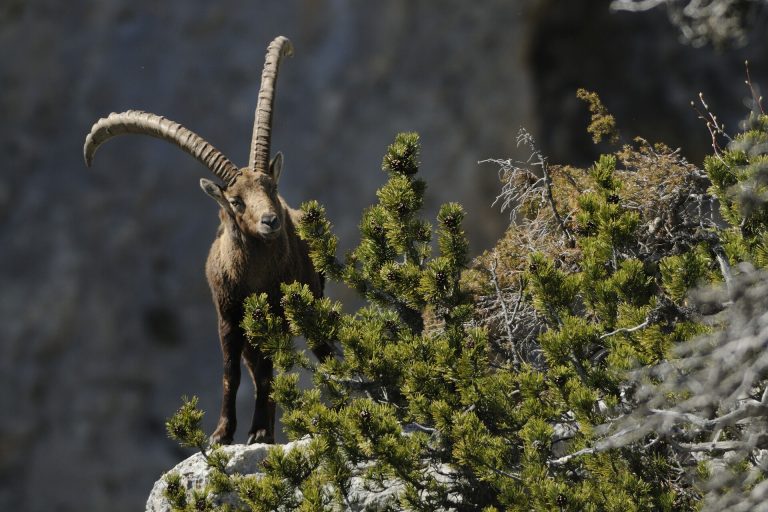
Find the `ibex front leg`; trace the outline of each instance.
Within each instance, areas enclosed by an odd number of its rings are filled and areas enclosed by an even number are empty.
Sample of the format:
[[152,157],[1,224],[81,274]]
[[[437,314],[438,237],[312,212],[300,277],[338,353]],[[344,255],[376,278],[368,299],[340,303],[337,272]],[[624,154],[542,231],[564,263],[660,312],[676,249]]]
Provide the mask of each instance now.
[[271,396],[273,377],[273,363],[271,359],[263,354],[259,348],[249,345],[245,347],[244,360],[253,380],[256,394],[254,412],[248,438],[246,444],[261,443],[274,444],[274,430],[276,405]]
[[228,444],[232,443],[237,422],[236,417],[236,398],[241,376],[240,360],[244,344],[242,332],[237,323],[225,318],[219,318],[219,330],[223,359],[223,392],[221,412],[217,427],[210,439],[211,443]]

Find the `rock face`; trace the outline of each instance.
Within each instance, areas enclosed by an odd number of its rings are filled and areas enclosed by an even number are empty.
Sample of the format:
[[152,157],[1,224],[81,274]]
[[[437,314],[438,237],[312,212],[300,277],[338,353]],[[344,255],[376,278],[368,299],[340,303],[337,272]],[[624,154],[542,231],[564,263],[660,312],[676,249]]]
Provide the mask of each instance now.
[[[365,486],[362,479],[358,477],[351,477],[349,490],[350,506],[346,510],[351,512],[366,511],[388,510],[387,505],[398,492],[402,490],[402,486],[395,483],[380,491],[372,490]],[[236,445],[225,447],[224,451],[231,457],[226,469],[229,474],[238,473],[242,475],[260,475],[260,464],[266,456],[270,445],[260,444],[253,445]],[[198,453],[176,465],[170,472],[175,472],[181,475],[183,483],[188,490],[195,489],[203,489],[209,481],[209,469],[202,455]],[[163,495],[166,487],[166,480],[162,477],[154,484],[146,505],[146,512],[170,512],[171,508]],[[216,497],[216,504],[225,504],[236,505],[240,503],[236,495],[230,494]],[[295,441],[282,446],[288,452],[306,441]]]
[[[258,474],[261,463],[267,455],[270,445],[264,444],[255,444],[251,445],[233,445],[222,448],[230,457],[226,469],[229,474],[238,473],[242,475]],[[198,452],[179,463],[167,473],[178,473],[182,478],[182,483],[189,492],[193,489],[202,490],[208,484],[210,470],[202,454]],[[146,504],[146,512],[170,512],[171,508],[164,495],[166,487],[165,474],[155,482]],[[239,501],[235,495],[217,496],[217,504],[225,504],[236,505]],[[284,449],[290,451],[301,441],[285,444]]]
[[[605,15],[605,2],[485,1],[481,7],[465,0],[364,2],[349,0],[285,0],[280,2],[155,0],[4,0],[0,5],[0,91],[2,174],[0,193],[0,510],[55,511],[95,510],[133,511],[140,507],[153,481],[183,456],[165,436],[163,422],[179,405],[181,395],[198,395],[211,431],[219,405],[221,366],[213,311],[202,268],[217,225],[216,205],[196,185],[208,172],[174,147],[148,138],[120,137],[98,152],[93,169],[85,169],[80,149],[91,124],[109,112],[137,108],[165,115],[202,135],[240,165],[246,161],[265,45],[279,33],[291,37],[297,52],[280,70],[272,147],[287,155],[280,191],[293,206],[313,197],[325,205],[345,248],[353,246],[360,210],[375,200],[374,191],[386,178],[379,170],[382,154],[397,131],[414,130],[422,133],[428,214],[433,217],[441,201],[462,201],[469,213],[466,226],[475,252],[492,245],[507,221],[489,206],[498,189],[494,171],[477,165],[478,159],[510,156],[518,127],[528,126],[559,161],[592,145],[566,135],[584,132],[587,111],[572,98],[578,85],[600,88],[620,77],[621,88],[609,87],[603,99],[630,136],[635,115],[695,142],[709,137],[692,114],[668,110],[669,105],[686,105],[701,87],[712,83],[721,101],[715,107],[727,123],[741,115],[741,63],[750,51],[756,84],[768,71],[764,48],[735,53],[680,49],[674,29],[656,15],[652,40],[624,17]],[[241,394],[241,426],[252,413],[247,383]],[[612,50],[619,43],[635,50],[624,60]],[[693,116],[694,129],[678,120]],[[666,100],[648,105],[648,97]]]
[[[172,145],[144,137],[119,137],[100,149],[90,170],[83,163],[82,144],[93,122],[112,111],[140,109],[164,115],[199,133],[239,165],[246,164],[265,46],[278,34],[290,36],[297,51],[281,68],[275,110],[273,148],[286,154],[280,191],[293,207],[312,197],[325,204],[345,247],[354,245],[361,208],[375,201],[375,191],[387,178],[380,170],[382,155],[398,131],[419,130],[424,141],[423,168],[430,183],[428,211],[433,218],[441,201],[462,200],[472,213],[475,247],[487,245],[502,231],[505,219],[490,208],[496,177],[493,171],[479,170],[476,161],[487,156],[511,152],[514,132],[529,119],[529,85],[516,50],[522,39],[518,10],[505,12],[506,0],[489,1],[487,11],[458,0],[436,7],[409,0],[375,3],[346,0],[226,1],[73,0],[5,1],[0,8],[0,45],[9,50],[0,63],[0,146],[3,157],[0,195],[0,461],[0,510],[57,511],[93,510],[136,511],[157,476],[178,462],[182,454],[165,435],[163,422],[178,406],[182,395],[199,395],[207,430],[212,431],[220,404],[221,360],[214,312],[202,269],[218,223],[217,206],[199,189],[198,180],[211,174]],[[240,397],[241,443],[253,407],[250,383],[245,381]]]

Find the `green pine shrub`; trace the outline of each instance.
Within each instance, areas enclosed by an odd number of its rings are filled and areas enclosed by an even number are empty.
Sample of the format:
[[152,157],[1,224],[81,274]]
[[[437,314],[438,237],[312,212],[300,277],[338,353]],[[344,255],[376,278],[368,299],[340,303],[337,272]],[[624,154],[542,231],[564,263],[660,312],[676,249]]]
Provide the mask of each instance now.
[[[326,510],[348,506],[350,478],[361,471],[371,487],[403,486],[390,505],[392,510],[696,510],[706,492],[701,485],[712,469],[680,447],[712,433],[678,421],[679,432],[662,434],[636,426],[647,388],[660,380],[651,372],[636,380],[633,370],[674,362],[688,341],[725,325],[723,318],[707,319],[690,292],[707,283],[732,286],[743,261],[761,269],[766,263],[768,116],[755,115],[746,131],[697,169],[669,147],[637,139],[602,157],[589,169],[549,165],[527,132],[521,131],[518,142],[531,152],[526,161],[496,160],[503,185],[498,201],[510,211],[511,225],[497,245],[470,264],[462,224],[465,213],[459,204],[443,204],[437,218],[437,246],[432,245],[432,226],[419,217],[427,185],[418,177],[419,140],[415,133],[400,134],[386,152],[382,166],[389,178],[360,220],[361,243],[342,258],[324,210],[316,201],[304,204],[300,234],[309,244],[314,265],[330,279],[345,283],[367,300],[365,307],[350,315],[329,298],[315,299],[307,288],[295,283],[282,286],[285,318],[273,315],[264,296],[249,297],[243,322],[249,341],[274,359],[277,371],[272,395],[283,409],[283,429],[290,440],[309,440],[289,453],[275,445],[263,465],[264,477],[227,475],[225,456],[201,443],[200,413],[191,401],[169,423],[169,433],[186,445],[201,448],[215,472],[208,489],[188,496],[180,488],[178,474],[167,477],[167,497],[176,510],[206,510],[214,507],[211,494],[234,490],[249,510]],[[580,92],[595,116],[591,130],[618,142],[615,124],[594,93]],[[304,336],[309,346],[332,342],[342,356],[318,365],[293,345],[293,336]],[[666,389],[665,405],[672,408],[694,396],[694,389]],[[637,431],[628,442],[615,441],[617,418],[636,418],[620,434]],[[301,390],[297,369],[311,371],[314,387]],[[745,474],[752,467],[741,463],[731,469]],[[737,440],[738,428],[722,435]]]

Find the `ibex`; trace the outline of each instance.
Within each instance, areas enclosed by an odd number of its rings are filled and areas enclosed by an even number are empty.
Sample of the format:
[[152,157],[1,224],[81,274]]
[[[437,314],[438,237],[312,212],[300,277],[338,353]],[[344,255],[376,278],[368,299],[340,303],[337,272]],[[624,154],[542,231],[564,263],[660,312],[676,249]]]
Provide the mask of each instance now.
[[[217,311],[219,332],[224,364],[222,409],[217,427],[211,436],[212,443],[231,444],[236,427],[236,396],[241,374],[240,361],[241,355],[256,387],[256,404],[247,443],[274,443],[275,404],[270,396],[273,376],[273,363],[260,350],[247,342],[240,325],[244,313],[243,302],[250,294],[266,292],[272,311],[282,314],[280,283],[297,281],[306,284],[317,297],[322,296],[323,279],[313,268],[306,243],[299,238],[296,229],[302,213],[289,207],[277,193],[278,180],[283,166],[283,157],[279,151],[270,162],[272,115],[276,79],[282,57],[292,55],[292,45],[287,38],[280,36],[273,40],[267,50],[257,105],[248,166],[240,169],[204,139],[179,124],[157,115],[138,111],[113,113],[95,123],[85,141],[84,154],[86,164],[90,166],[96,150],[113,136],[132,133],[153,136],[175,144],[203,164],[225,183],[221,186],[208,179],[200,179],[201,188],[220,205],[220,225],[206,262],[206,275]],[[322,346],[313,351],[321,361],[332,354],[332,347]]]

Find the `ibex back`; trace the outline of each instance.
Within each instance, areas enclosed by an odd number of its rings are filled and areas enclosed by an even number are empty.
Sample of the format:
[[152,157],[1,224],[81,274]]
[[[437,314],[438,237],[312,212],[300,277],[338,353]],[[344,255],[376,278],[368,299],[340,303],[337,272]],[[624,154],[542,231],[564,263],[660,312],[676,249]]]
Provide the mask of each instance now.
[[[274,364],[258,348],[248,343],[240,326],[244,314],[243,302],[251,293],[266,293],[272,310],[282,315],[280,284],[296,281],[308,285],[316,296],[322,296],[323,279],[313,268],[306,243],[299,238],[296,229],[302,213],[290,208],[276,192],[284,158],[280,152],[270,161],[272,112],[276,79],[282,57],[292,54],[292,46],[287,38],[279,36],[268,46],[256,112],[248,167],[239,168],[201,137],[177,123],[153,114],[137,111],[111,114],[95,123],[86,139],[84,150],[85,161],[89,166],[98,147],[114,136],[129,133],[149,135],[173,143],[202,163],[224,182],[222,186],[208,179],[200,179],[202,189],[220,205],[220,226],[206,262],[206,274],[217,312],[219,333],[224,363],[222,408],[218,424],[210,441],[225,444],[232,443],[236,427],[236,396],[241,374],[240,359],[244,361],[256,387],[256,404],[247,442],[274,442],[275,403],[270,397]],[[332,347],[322,346],[314,351],[321,360],[332,355]]]

